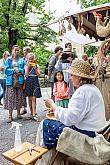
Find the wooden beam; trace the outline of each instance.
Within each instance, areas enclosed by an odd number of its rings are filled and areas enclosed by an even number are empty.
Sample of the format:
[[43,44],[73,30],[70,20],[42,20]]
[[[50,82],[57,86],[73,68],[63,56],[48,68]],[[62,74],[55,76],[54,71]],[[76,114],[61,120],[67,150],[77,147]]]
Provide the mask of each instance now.
[[94,11],[97,12],[101,11],[110,10],[110,6],[106,6],[108,7],[99,8],[89,11],[89,13],[93,13]]
[[[96,32],[96,28],[95,25],[90,22],[83,16],[83,26],[87,27],[89,29],[95,33]],[[78,19],[79,18],[75,17],[75,21],[73,21],[73,24],[77,29],[78,25]]]

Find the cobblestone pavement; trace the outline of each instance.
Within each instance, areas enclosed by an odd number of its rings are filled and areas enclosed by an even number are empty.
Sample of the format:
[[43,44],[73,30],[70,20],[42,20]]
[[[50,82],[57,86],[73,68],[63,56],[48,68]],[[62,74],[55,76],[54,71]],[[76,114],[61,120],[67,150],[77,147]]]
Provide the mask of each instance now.
[[[11,124],[9,124],[7,123],[8,117],[8,111],[4,110],[3,111],[3,107],[0,107],[0,165],[12,165],[12,163],[11,163],[5,159],[2,155],[2,153],[12,148],[13,148],[14,144],[15,129],[10,130]],[[20,127],[21,133],[21,137],[22,143],[27,141],[28,142],[35,144],[37,128],[38,128],[39,122],[34,121],[30,120],[27,120],[26,117],[28,117],[30,112],[29,111],[29,107],[27,107],[28,111],[28,113],[24,115],[23,114],[23,119],[17,119],[16,116],[16,111],[13,112],[13,115],[14,121],[22,124],[22,127]],[[42,107],[42,103],[38,101],[38,105],[37,110],[38,108],[38,113],[40,117],[41,121],[44,117],[45,119],[45,114],[41,111]],[[44,98],[50,97],[50,88],[41,88],[43,97]]]

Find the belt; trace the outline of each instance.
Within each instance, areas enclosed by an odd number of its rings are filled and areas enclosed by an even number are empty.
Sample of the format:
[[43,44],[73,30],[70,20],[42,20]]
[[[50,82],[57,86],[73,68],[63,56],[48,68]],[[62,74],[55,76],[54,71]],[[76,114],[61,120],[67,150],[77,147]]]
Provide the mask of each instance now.
[[32,77],[38,76],[36,75],[30,74],[32,75],[28,75]]

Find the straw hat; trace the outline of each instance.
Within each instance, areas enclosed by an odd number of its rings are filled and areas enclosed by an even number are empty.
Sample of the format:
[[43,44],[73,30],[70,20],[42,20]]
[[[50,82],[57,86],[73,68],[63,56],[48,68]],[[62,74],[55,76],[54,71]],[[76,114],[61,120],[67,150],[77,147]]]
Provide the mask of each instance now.
[[90,64],[87,62],[83,60],[75,59],[77,60],[73,60],[73,61],[70,68],[68,68],[70,69],[65,71],[69,73],[70,73],[70,74],[85,78],[92,79],[94,79],[94,77],[90,75]]
[[64,54],[65,53],[69,54],[72,53],[71,48],[65,48],[64,50]]

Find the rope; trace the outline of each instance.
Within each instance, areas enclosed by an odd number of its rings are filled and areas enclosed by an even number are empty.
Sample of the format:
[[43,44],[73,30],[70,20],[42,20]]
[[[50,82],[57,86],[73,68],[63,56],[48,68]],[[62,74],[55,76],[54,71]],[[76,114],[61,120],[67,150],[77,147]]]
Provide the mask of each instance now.
[[98,52],[97,53],[98,66],[96,70],[94,75],[94,79],[96,79],[97,76],[101,67],[103,62],[105,58],[106,52],[107,54],[108,49],[110,46],[110,38],[108,39],[107,39],[103,42],[99,48]]

